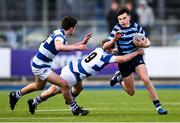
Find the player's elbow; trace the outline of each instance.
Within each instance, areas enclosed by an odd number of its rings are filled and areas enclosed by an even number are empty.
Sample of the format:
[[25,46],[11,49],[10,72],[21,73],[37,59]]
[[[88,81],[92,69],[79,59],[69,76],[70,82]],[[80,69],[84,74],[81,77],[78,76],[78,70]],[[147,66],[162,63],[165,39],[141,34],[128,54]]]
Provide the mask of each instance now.
[[147,48],[151,46],[151,43],[149,39],[147,39],[146,43],[145,48]]
[[57,47],[56,50],[59,51],[64,51],[65,52],[69,50],[65,49],[67,48],[63,46],[61,47]]
[[146,48],[147,48],[151,46],[151,43],[150,42],[148,43],[143,47]]
[[147,47],[150,47],[151,46],[151,42],[150,41],[147,45]]
[[59,46],[55,46],[55,48],[57,51],[61,51],[62,50],[60,46],[58,45]]
[[128,92],[128,95],[133,96],[135,95],[135,91],[132,91]]
[[127,58],[124,58],[123,60],[123,64],[125,62],[127,62],[131,59]]
[[67,45],[55,45],[55,49],[58,51],[66,51],[67,49]]
[[129,61],[130,60],[126,57],[125,57],[121,59],[120,62],[120,63],[124,63]]
[[116,62],[119,63],[123,63],[128,61],[127,58],[120,56],[119,56],[116,58]]

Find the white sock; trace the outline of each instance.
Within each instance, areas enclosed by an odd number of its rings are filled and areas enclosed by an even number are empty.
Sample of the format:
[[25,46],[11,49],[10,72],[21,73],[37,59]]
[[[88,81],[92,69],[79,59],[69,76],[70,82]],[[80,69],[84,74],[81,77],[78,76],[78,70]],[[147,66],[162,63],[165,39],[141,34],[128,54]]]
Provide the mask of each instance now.
[[43,101],[40,96],[37,96],[33,101],[33,105],[36,106],[42,102],[43,102]]
[[18,99],[22,97],[22,94],[20,90],[18,91],[16,91],[16,98]]

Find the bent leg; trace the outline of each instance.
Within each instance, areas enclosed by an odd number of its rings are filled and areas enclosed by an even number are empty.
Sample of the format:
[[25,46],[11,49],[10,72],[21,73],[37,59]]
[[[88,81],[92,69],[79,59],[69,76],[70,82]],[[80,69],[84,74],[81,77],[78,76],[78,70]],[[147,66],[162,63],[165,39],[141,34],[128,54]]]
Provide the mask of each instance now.
[[76,98],[80,93],[83,89],[82,82],[82,81],[78,82],[72,87],[71,93],[73,97],[74,101]]
[[35,76],[35,82],[33,83],[31,83],[26,86],[20,90],[22,94],[23,95],[27,94],[31,92],[44,89],[45,84],[46,86],[46,81],[44,81],[40,79],[38,78],[40,77]]
[[134,77],[133,73],[131,74],[127,77],[123,78],[123,80],[121,84],[124,90],[131,96],[133,96],[135,94],[135,90]]
[[43,89],[46,83],[46,81],[43,81],[41,80],[37,77],[35,77],[35,82],[30,84],[29,84],[20,90],[16,91],[16,92],[14,91],[10,92],[9,99],[9,103],[12,110],[14,110],[15,106],[18,101],[22,96],[31,92]]
[[43,91],[40,95],[41,99],[44,101],[53,96],[57,94],[60,94],[61,92],[61,90],[57,89],[57,86],[53,85],[51,85],[47,90]]
[[52,84],[56,85],[60,87],[61,87],[61,91],[64,97],[66,103],[68,104],[72,104],[73,102],[73,100],[70,92],[70,88],[67,81],[65,80],[54,72],[52,72],[48,77],[46,80]]

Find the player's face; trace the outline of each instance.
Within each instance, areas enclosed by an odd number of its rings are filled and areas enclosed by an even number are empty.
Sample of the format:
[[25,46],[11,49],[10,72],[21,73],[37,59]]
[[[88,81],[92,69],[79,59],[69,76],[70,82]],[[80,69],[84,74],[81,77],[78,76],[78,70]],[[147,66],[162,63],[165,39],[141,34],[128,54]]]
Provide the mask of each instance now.
[[70,28],[69,32],[69,36],[72,36],[75,32],[75,26],[74,28]]
[[130,25],[130,19],[131,19],[129,15],[126,13],[119,15],[118,18],[119,24],[123,27],[129,27]]

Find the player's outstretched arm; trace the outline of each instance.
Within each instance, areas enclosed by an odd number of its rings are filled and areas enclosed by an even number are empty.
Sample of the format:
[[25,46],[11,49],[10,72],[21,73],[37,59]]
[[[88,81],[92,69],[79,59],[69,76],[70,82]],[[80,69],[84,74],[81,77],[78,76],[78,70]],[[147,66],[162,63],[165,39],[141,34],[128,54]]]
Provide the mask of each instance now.
[[88,49],[86,45],[85,44],[73,45],[65,45],[60,42],[61,41],[55,41],[55,46],[56,50],[61,51],[67,52],[77,50],[87,50]]
[[92,36],[92,33],[87,33],[82,41],[74,44],[75,45],[87,44],[89,40]]
[[132,53],[120,56],[116,56],[116,58],[115,62],[122,63],[127,62],[138,55],[143,55],[144,54],[144,50],[142,49],[138,49],[138,50]]
[[89,40],[92,36],[92,33],[87,33],[89,34],[86,34],[82,42],[82,44],[87,44]]

